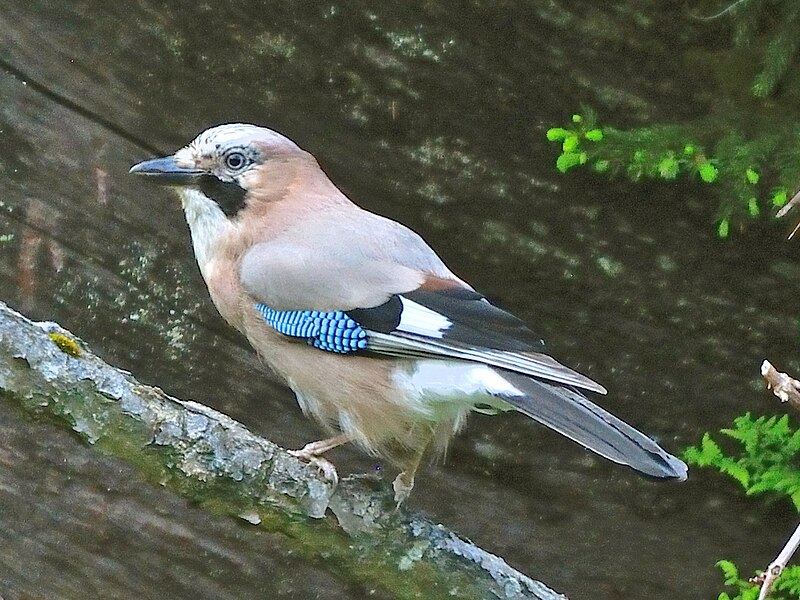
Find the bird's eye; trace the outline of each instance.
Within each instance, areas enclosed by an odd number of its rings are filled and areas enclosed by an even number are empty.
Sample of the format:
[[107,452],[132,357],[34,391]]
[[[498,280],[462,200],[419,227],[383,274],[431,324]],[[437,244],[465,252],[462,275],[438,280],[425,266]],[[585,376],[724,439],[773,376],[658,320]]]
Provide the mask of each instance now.
[[240,152],[230,152],[225,158],[225,163],[228,168],[235,171],[241,169],[246,163],[246,158],[244,154]]

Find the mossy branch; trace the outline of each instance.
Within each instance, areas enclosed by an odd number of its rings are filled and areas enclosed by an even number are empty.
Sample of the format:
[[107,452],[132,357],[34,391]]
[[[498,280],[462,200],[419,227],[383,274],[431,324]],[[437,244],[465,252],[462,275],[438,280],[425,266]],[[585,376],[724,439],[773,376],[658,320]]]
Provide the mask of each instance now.
[[389,492],[372,477],[349,477],[335,487],[314,468],[302,463],[271,442],[253,435],[244,426],[207,406],[170,397],[159,389],[141,384],[134,377],[101,361],[77,338],[54,323],[34,323],[0,302],[0,398],[28,414],[40,416],[71,428],[99,451],[133,463],[147,479],[189,497],[217,514],[242,518],[253,524],[285,535],[287,545],[298,553],[328,567],[345,579],[383,589],[398,598],[499,598],[557,600],[565,597],[510,567],[506,562],[421,516],[401,510],[396,513]]

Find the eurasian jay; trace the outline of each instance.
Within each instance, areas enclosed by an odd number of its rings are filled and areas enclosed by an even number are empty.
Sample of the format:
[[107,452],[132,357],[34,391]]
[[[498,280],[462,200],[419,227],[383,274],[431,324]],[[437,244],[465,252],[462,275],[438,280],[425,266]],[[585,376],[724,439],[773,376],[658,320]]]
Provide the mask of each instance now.
[[332,436],[293,452],[336,478],[335,468],[321,455],[348,441],[395,464],[401,471],[392,484],[398,504],[408,497],[425,451],[444,452],[450,439],[463,427],[469,411],[494,414],[515,409],[606,458],[659,479],[686,479],[687,466],[646,436],[588,400],[583,391],[607,393],[603,386],[550,358],[541,340],[522,321],[496,306],[451,272],[420,236],[403,225],[357,207],[330,181],[313,156],[274,130],[247,124],[225,124],[207,130],[172,156],[144,161],[130,171],[176,187],[189,225],[195,256],[212,300],[224,320],[244,334],[264,362],[292,389],[303,412],[317,420]]

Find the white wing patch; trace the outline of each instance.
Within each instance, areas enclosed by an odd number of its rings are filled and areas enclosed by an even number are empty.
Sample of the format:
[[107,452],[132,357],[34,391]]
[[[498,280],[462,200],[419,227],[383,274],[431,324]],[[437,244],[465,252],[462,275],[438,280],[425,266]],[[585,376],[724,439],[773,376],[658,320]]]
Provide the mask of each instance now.
[[473,409],[476,404],[487,404],[498,410],[509,410],[513,408],[503,401],[502,397],[525,396],[523,392],[503,378],[501,374],[490,366],[480,364],[433,359],[420,359],[412,362],[407,366],[397,368],[393,374],[394,382],[403,393],[403,402],[408,403],[408,408],[439,418],[449,418],[460,411]]
[[568,385],[572,385],[603,394],[607,393],[604,387],[590,379],[562,365],[549,356],[541,353],[523,353],[453,345],[444,340],[440,341],[427,334],[426,339],[399,331],[393,334],[386,334],[368,330],[368,349],[380,353],[395,356],[418,358],[433,356],[445,357],[498,367],[519,373]]
[[413,334],[436,338],[442,338],[446,330],[452,327],[452,322],[444,316],[424,306],[402,296],[400,296],[402,307],[400,323],[397,327],[398,330]]

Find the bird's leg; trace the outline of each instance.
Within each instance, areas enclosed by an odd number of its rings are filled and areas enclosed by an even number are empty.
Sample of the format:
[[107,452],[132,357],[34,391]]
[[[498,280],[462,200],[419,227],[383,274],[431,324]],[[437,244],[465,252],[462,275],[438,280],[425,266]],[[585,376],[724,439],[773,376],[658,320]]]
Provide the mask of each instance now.
[[405,500],[409,497],[414,485],[415,474],[420,464],[432,436],[424,440],[415,453],[405,465],[403,470],[394,480],[392,485],[395,495],[396,509],[398,509]]
[[321,455],[328,451],[353,440],[349,434],[341,434],[330,438],[306,444],[302,449],[287,451],[290,455],[314,465],[320,470],[327,479],[331,480],[334,484],[338,483],[338,475],[334,465]]
[[353,440],[349,434],[341,434],[336,436],[326,439],[309,443],[305,445],[302,449],[288,451],[294,456],[305,459],[312,456],[318,456],[341,445],[345,444]]

